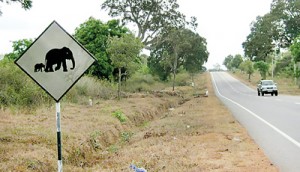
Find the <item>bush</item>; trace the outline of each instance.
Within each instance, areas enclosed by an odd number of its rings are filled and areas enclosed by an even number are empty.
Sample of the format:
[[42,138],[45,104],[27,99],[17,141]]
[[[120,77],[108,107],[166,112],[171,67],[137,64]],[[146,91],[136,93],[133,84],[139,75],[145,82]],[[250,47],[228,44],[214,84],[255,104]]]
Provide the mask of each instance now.
[[10,60],[5,59],[0,61],[0,71],[1,75],[0,80],[0,106],[5,107],[17,107],[24,108],[33,109],[43,104],[51,102],[51,98],[29,77],[23,72]]
[[164,84],[160,82],[158,78],[154,78],[151,74],[148,74],[136,73],[124,83],[125,85],[125,90],[131,92],[138,92],[145,91],[158,90],[162,89],[166,86]]
[[175,85],[178,86],[184,86],[188,85],[188,82],[192,81],[189,79],[191,79],[189,74],[186,72],[183,71],[179,73],[176,75]]
[[100,80],[94,77],[87,76],[83,76],[68,93],[65,98],[69,101],[76,103],[80,102],[85,101],[90,98],[93,99],[109,99],[113,97],[115,97],[116,91],[117,89],[115,84],[113,84],[106,80]]
[[[1,75],[0,80],[0,107],[10,107],[30,109],[34,109],[42,105],[48,105],[54,102],[53,99],[28,76],[20,69],[16,66],[12,60],[4,59],[0,61],[0,71]],[[83,76],[78,82],[72,89],[68,92],[63,100],[74,102],[78,102],[92,98],[96,99],[99,98],[108,99],[114,96],[116,86],[112,84],[105,80],[99,80],[93,77]]]
[[111,114],[118,119],[121,123],[123,123],[127,121],[127,117],[125,116],[121,110],[116,110],[118,111],[115,111]]

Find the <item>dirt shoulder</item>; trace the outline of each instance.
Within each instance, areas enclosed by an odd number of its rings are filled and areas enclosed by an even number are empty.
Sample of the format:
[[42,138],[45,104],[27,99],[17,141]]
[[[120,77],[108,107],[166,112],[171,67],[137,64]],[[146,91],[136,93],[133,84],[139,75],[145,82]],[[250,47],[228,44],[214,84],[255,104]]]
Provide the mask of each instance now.
[[[215,95],[208,72],[197,77],[195,81],[195,87],[180,87],[174,92],[168,90],[142,94],[133,94],[119,101],[115,100],[94,100],[94,106],[67,104],[62,103],[62,133],[64,165],[64,171],[97,171],[101,172],[110,171],[132,171],[129,167],[130,163],[145,168],[149,172],[214,171],[265,171],[269,172],[278,171],[271,163],[258,146],[250,137],[245,129],[235,120],[231,114]],[[13,113],[5,111],[0,111],[0,171],[55,171],[57,167],[55,112],[55,107],[43,108],[32,114]],[[208,97],[201,96],[205,87],[210,92]],[[120,120],[123,114],[124,122]]]
[[263,152],[249,136],[244,128],[235,120],[231,114],[215,95],[211,82],[209,73],[208,73],[196,80],[196,85],[206,79],[207,88],[210,96],[194,98],[168,112],[159,119],[154,120],[145,127],[137,132],[128,144],[102,164],[97,167],[98,171],[109,171],[113,169],[116,171],[125,171],[129,163],[134,163],[151,171],[196,171],[194,172],[204,171],[279,171],[270,162]]

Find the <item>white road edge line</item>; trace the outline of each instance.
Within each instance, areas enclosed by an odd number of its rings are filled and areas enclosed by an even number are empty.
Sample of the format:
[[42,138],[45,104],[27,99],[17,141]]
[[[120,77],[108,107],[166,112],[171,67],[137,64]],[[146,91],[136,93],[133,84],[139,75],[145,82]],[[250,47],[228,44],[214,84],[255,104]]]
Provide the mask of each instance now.
[[298,142],[294,139],[282,131],[280,130],[276,127],[265,120],[257,115],[255,113],[244,107],[238,103],[224,96],[220,93],[215,81],[215,80],[212,73],[211,74],[212,80],[217,92],[222,98],[226,99],[236,105],[240,107],[249,113],[253,116],[260,120],[260,121],[264,123],[277,132],[292,143],[296,145],[299,149],[300,147],[300,143]]

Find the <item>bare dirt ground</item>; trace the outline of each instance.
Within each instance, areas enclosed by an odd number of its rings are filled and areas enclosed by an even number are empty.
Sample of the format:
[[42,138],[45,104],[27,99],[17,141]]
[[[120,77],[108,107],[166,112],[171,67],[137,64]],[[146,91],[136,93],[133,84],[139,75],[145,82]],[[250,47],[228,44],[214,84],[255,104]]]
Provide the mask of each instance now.
[[[193,172],[208,171],[230,172],[235,171],[242,172],[253,171],[271,172],[279,170],[267,159],[263,152],[249,136],[244,128],[233,118],[231,114],[215,95],[212,86],[209,73],[205,73],[197,77],[195,81],[195,88],[189,86],[177,87],[176,92],[166,90],[141,94],[133,94],[119,101],[115,100],[94,100],[93,106],[62,103],[62,133],[64,165],[64,171],[95,171],[104,172],[113,171],[117,172],[122,171],[128,172],[132,171],[129,167],[130,163],[144,168],[151,172],[178,172],[189,171]],[[57,171],[56,129],[55,122],[55,106],[42,108],[31,114],[24,114],[20,112],[11,112],[7,110],[0,111],[0,171]],[[115,117],[116,111],[126,117],[122,123]],[[208,97],[201,96],[205,87],[210,92]]]

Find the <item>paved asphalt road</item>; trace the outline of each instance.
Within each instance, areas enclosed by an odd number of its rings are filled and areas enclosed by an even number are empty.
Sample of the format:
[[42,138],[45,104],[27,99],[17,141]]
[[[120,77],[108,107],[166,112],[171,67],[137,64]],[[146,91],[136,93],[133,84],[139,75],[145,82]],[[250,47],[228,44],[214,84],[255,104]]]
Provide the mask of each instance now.
[[278,85],[278,89],[279,93],[278,96],[272,96],[268,94],[264,96],[258,96],[257,91],[243,84],[226,72],[211,72],[212,80],[216,94],[220,99],[231,111],[235,117],[247,130],[251,136],[260,147],[275,166],[279,168],[280,171],[285,172],[300,172],[300,96],[289,96],[280,94],[280,85]]

